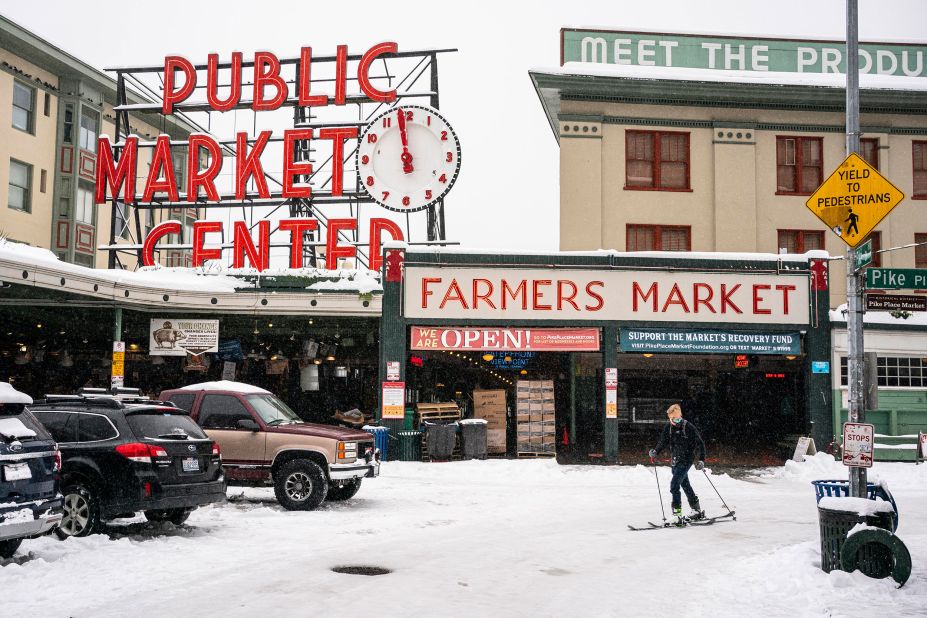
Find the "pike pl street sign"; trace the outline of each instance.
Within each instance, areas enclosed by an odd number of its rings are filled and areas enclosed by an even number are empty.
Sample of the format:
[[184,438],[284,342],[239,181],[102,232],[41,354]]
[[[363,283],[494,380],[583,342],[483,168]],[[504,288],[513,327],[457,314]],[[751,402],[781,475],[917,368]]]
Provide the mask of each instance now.
[[904,199],[904,194],[873,167],[856,153],[851,153],[820,186],[806,202],[806,207],[821,220],[850,247],[856,248],[894,207]]
[[886,290],[915,289],[927,289],[927,269],[870,268],[866,272],[866,285],[867,289]]

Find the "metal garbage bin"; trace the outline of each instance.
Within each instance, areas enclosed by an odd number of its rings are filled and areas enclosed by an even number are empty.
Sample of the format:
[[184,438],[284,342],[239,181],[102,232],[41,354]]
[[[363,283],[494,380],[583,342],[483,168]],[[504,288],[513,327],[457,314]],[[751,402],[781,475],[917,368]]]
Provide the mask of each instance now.
[[389,428],[376,426],[365,425],[362,429],[374,436],[375,445],[380,451],[381,457],[381,461],[384,462],[388,460],[389,440]]
[[421,441],[422,435],[420,431],[410,430],[412,431],[401,431],[397,433],[398,443],[397,445],[399,461],[421,461]]
[[446,424],[425,422],[425,441],[427,445],[427,450],[429,458],[433,461],[449,461],[452,457],[456,441],[456,437],[458,426],[456,422]]
[[[843,497],[826,497],[818,502],[821,550],[821,568],[826,572],[841,568],[841,552],[849,532],[860,523],[892,532],[895,514],[889,503],[883,501],[886,510],[876,511],[872,501],[867,499]],[[857,568],[869,577],[880,578],[890,576],[893,570],[894,560],[891,552],[883,546],[869,544],[859,548]]]
[[487,439],[488,421],[481,419],[467,419],[459,421],[462,459],[486,459],[487,455]]

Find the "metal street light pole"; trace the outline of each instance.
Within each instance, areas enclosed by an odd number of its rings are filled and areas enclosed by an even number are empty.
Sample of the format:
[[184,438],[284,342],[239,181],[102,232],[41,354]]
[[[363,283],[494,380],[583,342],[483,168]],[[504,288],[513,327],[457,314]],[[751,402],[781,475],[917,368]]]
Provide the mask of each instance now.
[[[846,253],[848,314],[847,319],[848,349],[848,422],[860,423],[865,421],[864,394],[864,341],[861,280],[856,261],[856,249],[848,248]],[[858,153],[860,144],[859,109],[858,5],[858,0],[847,0],[846,71],[846,154]],[[866,497],[867,483],[866,468],[851,466],[849,476],[851,496]]]

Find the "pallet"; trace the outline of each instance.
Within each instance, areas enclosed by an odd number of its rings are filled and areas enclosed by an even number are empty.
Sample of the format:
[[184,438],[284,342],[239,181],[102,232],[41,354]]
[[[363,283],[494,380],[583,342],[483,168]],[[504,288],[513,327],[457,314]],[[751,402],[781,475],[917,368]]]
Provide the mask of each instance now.
[[453,422],[461,419],[461,412],[456,403],[450,402],[446,403],[422,403],[416,404],[416,410],[413,419],[413,423],[415,427],[419,427],[423,422]]
[[518,459],[541,458],[556,458],[556,452],[530,452],[521,451],[517,452]]

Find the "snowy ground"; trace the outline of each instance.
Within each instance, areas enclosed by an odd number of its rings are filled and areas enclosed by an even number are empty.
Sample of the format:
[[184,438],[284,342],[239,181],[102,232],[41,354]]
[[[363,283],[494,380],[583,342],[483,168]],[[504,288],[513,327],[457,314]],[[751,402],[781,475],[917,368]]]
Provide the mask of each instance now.
[[[196,616],[361,615],[374,616],[784,616],[925,616],[927,605],[927,465],[878,464],[873,473],[888,481],[902,512],[898,533],[913,555],[913,576],[900,591],[891,580],[872,580],[858,573],[823,573],[819,568],[817,516],[811,478],[846,478],[846,470],[825,454],[809,462],[756,472],[741,479],[715,474],[712,481],[738,513],[738,521],[699,528],[630,532],[625,525],[661,519],[652,472],[644,467],[559,466],[552,461],[491,461],[442,464],[388,463],[379,479],[368,480],[355,499],[308,513],[285,512],[275,504],[271,490],[231,488],[229,504],[198,510],[184,527],[154,527],[141,521],[109,528],[110,534],[62,542],[50,537],[25,542],[16,557],[0,566],[0,615],[86,616]],[[703,475],[692,471],[691,476],[704,505],[717,515],[722,506]],[[329,569],[341,565],[375,565],[393,570],[377,577],[336,574]],[[666,492],[669,470],[661,468],[661,484]]]

